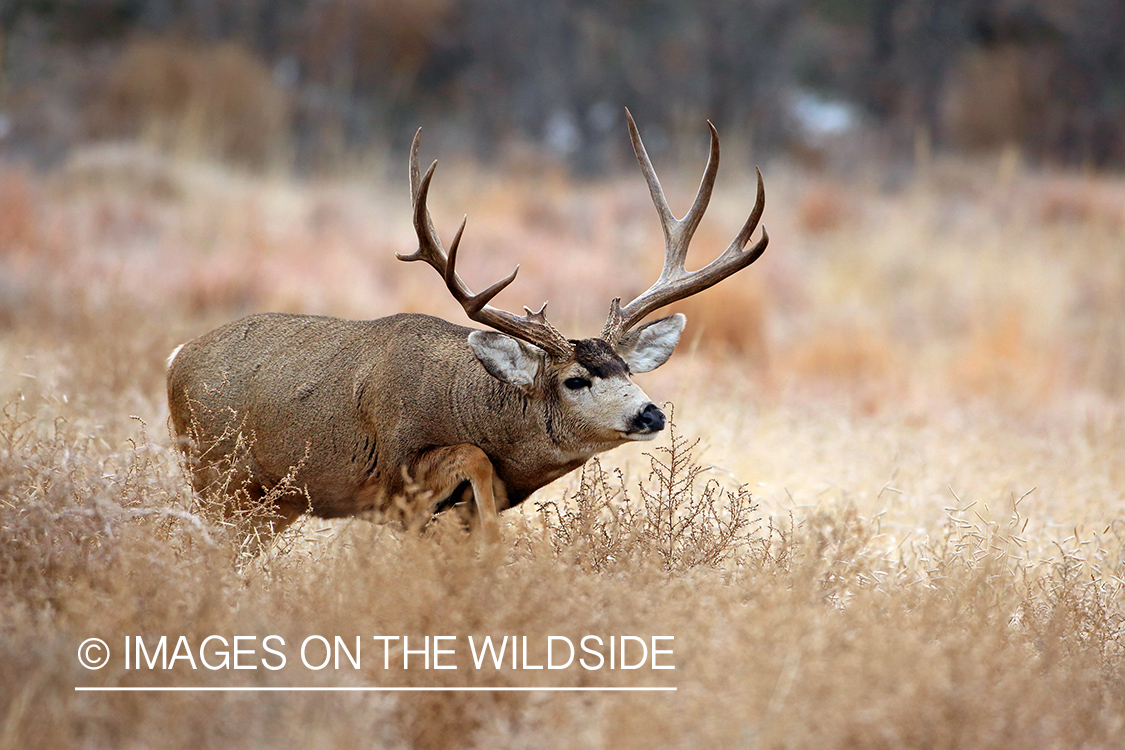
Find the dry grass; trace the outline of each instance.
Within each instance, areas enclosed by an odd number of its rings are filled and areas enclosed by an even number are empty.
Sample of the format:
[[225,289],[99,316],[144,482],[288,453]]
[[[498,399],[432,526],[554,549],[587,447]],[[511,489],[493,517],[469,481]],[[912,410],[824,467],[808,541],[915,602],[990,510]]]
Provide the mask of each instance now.
[[[427,270],[392,261],[411,241],[404,187],[259,181],[134,151],[100,150],[44,177],[0,167],[0,726],[0,747],[834,747],[1117,748],[1125,742],[1125,503],[1125,263],[1120,180],[991,169],[985,164],[936,163],[927,181],[890,195],[859,183],[847,193],[847,210],[823,222],[799,172],[767,170],[771,248],[742,287],[751,301],[717,292],[694,300],[683,350],[642,383],[651,396],[675,402],[678,432],[653,446],[616,450],[505,516],[503,549],[484,553],[451,522],[421,537],[368,523],[305,521],[266,557],[238,567],[238,530],[192,495],[164,427],[163,359],[175,344],[244,312],[268,308],[370,317],[412,307],[460,319]],[[481,286],[522,262],[521,277],[499,302],[509,308],[550,297],[554,320],[575,336],[596,332],[610,297],[642,290],[658,266],[659,230],[639,176],[591,186],[495,175],[442,163],[431,200],[442,233],[470,213],[462,260],[470,285]],[[465,647],[449,658],[458,670],[384,668],[373,635],[526,636],[541,664],[547,636],[674,636],[673,671],[475,669]],[[126,636],[185,638],[195,644],[210,635],[283,636],[290,661],[282,670],[125,669],[119,653]],[[167,686],[677,686],[676,693],[75,693],[76,685]],[[696,253],[718,252],[744,219],[749,182],[720,184]],[[365,639],[363,666],[315,671],[299,665],[296,644],[316,634]],[[79,643],[100,636],[118,653],[102,671],[85,671],[75,659]],[[668,178],[672,206],[681,211],[695,177]]]

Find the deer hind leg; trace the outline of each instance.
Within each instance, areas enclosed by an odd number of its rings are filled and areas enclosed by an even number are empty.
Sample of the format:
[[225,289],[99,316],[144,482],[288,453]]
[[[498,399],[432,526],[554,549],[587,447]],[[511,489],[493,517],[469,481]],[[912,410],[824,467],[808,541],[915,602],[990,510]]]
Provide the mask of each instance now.
[[485,453],[476,446],[467,444],[431,449],[416,462],[413,481],[438,502],[450,497],[466,480],[470,484],[474,501],[475,515],[485,541],[489,543],[498,543],[500,539],[498,514],[496,504],[497,489],[503,493],[503,485],[495,475],[491,462]]

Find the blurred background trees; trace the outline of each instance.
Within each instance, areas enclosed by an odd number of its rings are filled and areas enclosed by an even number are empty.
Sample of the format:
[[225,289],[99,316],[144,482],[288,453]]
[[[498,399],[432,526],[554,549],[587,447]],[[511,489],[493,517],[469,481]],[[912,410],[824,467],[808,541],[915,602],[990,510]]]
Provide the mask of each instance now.
[[403,148],[419,124],[433,137],[487,159],[527,146],[561,160],[578,173],[598,174],[624,157],[622,110],[628,105],[642,124],[651,150],[676,154],[685,136],[696,149],[702,120],[710,118],[730,143],[817,159],[834,138],[865,143],[892,157],[909,152],[920,137],[940,148],[975,150],[1014,146],[1033,160],[1121,168],[1125,154],[1125,0],[533,0],[0,0],[0,151],[49,164],[83,141],[137,137],[168,150],[219,158],[255,168],[281,163],[312,171],[338,167],[375,148]]

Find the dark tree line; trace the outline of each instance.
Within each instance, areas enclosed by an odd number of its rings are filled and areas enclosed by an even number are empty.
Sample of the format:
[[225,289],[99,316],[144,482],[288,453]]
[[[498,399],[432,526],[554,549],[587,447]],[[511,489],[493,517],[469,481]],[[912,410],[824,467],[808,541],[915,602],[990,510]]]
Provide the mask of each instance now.
[[[907,137],[923,126],[942,144],[971,148],[1013,141],[1035,157],[1125,165],[1125,0],[532,0],[0,0],[0,107],[18,126],[27,86],[67,88],[64,81],[45,80],[29,57],[71,55],[102,62],[110,80],[116,55],[140,38],[175,39],[177,45],[237,44],[250,52],[268,74],[262,81],[285,91],[287,128],[298,155],[314,163],[326,142],[344,150],[382,140],[402,144],[420,121],[463,140],[484,156],[515,138],[535,142],[566,157],[579,170],[598,171],[618,153],[622,107],[630,106],[659,150],[686,133],[697,135],[703,118],[764,148],[785,148],[797,135],[789,107],[795,90],[853,102],[864,115],[863,127]],[[90,72],[82,87],[96,89],[100,80]]]

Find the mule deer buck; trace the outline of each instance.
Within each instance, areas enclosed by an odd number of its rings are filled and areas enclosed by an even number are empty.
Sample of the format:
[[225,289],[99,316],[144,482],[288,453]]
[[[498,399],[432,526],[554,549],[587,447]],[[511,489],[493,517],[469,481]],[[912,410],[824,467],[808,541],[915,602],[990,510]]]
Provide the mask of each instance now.
[[455,271],[464,220],[446,252],[432,224],[426,201],[437,162],[422,174],[418,162],[420,130],[410,152],[410,185],[418,250],[399,259],[431,264],[470,319],[491,329],[474,330],[423,314],[400,314],[369,321],[277,313],[254,314],[181,345],[169,359],[167,382],[172,425],[198,493],[226,486],[232,508],[267,502],[271,512],[257,531],[265,541],[306,511],[328,518],[391,510],[408,495],[423,498],[418,517],[424,520],[459,503],[468,509],[488,541],[499,540],[498,512],[520,503],[539,488],[582,465],[589,457],[627,442],[652,439],[665,427],[665,415],[631,378],[664,364],[676,346],[686,321],[681,313],[641,324],[650,313],[706,289],[754,262],[768,246],[767,232],[747,250],[764,208],[764,187],[758,171],[756,203],[737,237],[717,259],[697,271],[685,271],[687,249],[711,196],[720,158],[717,132],[710,123],[710,156],[694,202],[683,220],[672,215],[632,117],[626,112],[632,143],[661,222],[666,242],[664,267],[656,283],[626,306],[613,299],[600,337],[569,341],[548,321],[544,308],[518,316],[488,304],[513,281],[518,271],[474,294]]

